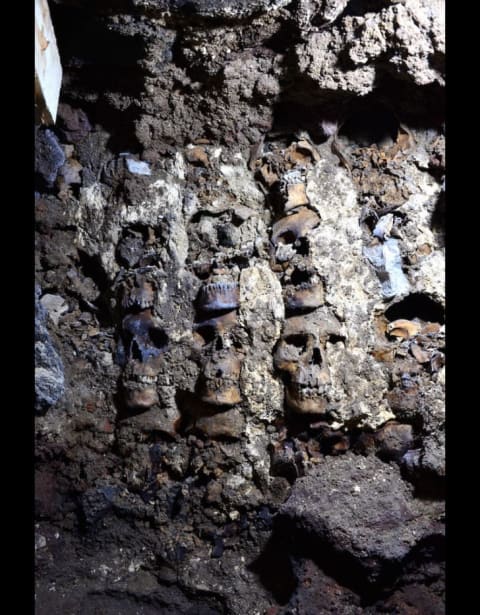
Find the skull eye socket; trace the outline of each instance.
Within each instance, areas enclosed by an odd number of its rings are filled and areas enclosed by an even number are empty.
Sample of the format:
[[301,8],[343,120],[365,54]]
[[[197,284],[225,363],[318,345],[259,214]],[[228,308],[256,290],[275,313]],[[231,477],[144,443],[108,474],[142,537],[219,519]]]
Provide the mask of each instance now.
[[215,325],[207,324],[205,325],[199,326],[195,329],[203,339],[204,343],[209,344],[214,340],[216,333]]
[[311,276],[310,272],[302,270],[295,268],[295,269],[291,275],[291,283],[296,286],[298,286],[302,284],[303,283],[309,283],[311,280]]
[[277,243],[285,245],[288,244],[292,244],[296,241],[297,237],[295,233],[294,233],[290,230],[288,230],[283,233],[279,235],[277,239]]
[[129,341],[138,335],[143,335],[146,329],[145,324],[138,315],[129,315],[124,318],[122,327],[126,338]]
[[307,347],[307,343],[308,339],[307,336],[299,334],[293,334],[285,337],[285,341],[287,345],[298,350],[298,351],[302,353],[306,351]]
[[[135,360],[142,362],[147,361],[151,358],[157,357],[165,350],[167,343],[159,340],[151,344],[147,342],[151,341],[149,340],[144,344],[142,339],[134,338],[131,340],[130,349],[131,357]],[[149,338],[151,338],[151,331],[149,334]],[[162,335],[166,338],[165,334]]]
[[153,357],[157,357],[166,347],[169,341],[168,337],[164,330],[159,327],[152,324],[152,319],[141,313],[140,315],[130,315],[125,318],[123,322],[123,337],[125,346],[132,359],[143,362]]
[[285,337],[283,347],[282,345],[280,355],[284,360],[297,361],[307,352],[308,344],[308,336],[303,334],[293,334]]
[[161,329],[154,327],[149,329],[148,334],[149,334],[149,338],[153,345],[158,349],[164,349],[168,344],[168,337],[166,333]]

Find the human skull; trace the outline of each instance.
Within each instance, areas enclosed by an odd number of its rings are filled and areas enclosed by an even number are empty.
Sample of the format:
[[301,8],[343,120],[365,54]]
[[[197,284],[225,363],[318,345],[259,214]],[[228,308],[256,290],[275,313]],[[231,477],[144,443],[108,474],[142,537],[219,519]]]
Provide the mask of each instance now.
[[241,400],[241,394],[239,385],[241,366],[241,356],[233,349],[223,349],[213,353],[204,363],[199,383],[199,391],[201,401],[216,406],[226,406],[230,407],[238,404]]
[[135,314],[129,314],[122,321],[122,338],[127,360],[123,375],[123,383],[126,405],[131,408],[149,408],[159,401],[156,384],[158,375],[163,363],[163,355],[168,343],[168,337],[165,331],[161,326],[157,318],[153,316],[150,308]]
[[320,224],[320,218],[316,213],[306,207],[302,207],[294,213],[284,217],[279,220],[273,225],[271,239],[272,251],[271,249],[272,264],[272,268],[279,272],[282,268],[282,263],[288,262],[297,254],[305,255],[308,254],[308,233]]
[[237,322],[236,315],[233,311],[200,323],[196,326],[197,334],[205,341],[200,350],[201,356],[201,371],[198,383],[198,390],[201,401],[214,406],[223,406],[230,407],[235,405],[241,401],[241,394],[239,386],[242,356],[235,345],[234,333]]
[[274,363],[276,368],[283,373],[286,379],[286,401],[288,406],[297,413],[323,413],[327,407],[326,388],[330,381],[330,377],[325,355],[324,344],[319,328],[313,321],[301,316],[287,319],[285,330],[277,345],[274,356]]
[[309,257],[296,257],[293,258],[288,267],[283,273],[281,283],[282,283],[284,304],[288,313],[301,312],[317,308],[324,304],[324,291],[323,282],[316,267]]
[[281,219],[273,225],[271,241],[272,248],[271,255],[273,269],[279,273],[286,309],[291,313],[314,309],[322,305],[324,301],[324,292],[323,283],[318,270],[310,256],[310,232],[319,225],[320,219],[316,213],[306,207],[302,207],[292,214]]

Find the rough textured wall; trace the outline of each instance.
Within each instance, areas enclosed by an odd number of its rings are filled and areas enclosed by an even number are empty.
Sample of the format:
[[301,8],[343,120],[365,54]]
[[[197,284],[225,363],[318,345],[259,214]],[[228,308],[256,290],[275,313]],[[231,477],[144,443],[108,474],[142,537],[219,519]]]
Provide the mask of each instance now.
[[54,127],[36,129],[35,167],[36,255],[36,601],[38,613],[176,614],[444,613],[444,111],[443,106],[444,2],[421,0],[104,0],[59,0],[50,4],[65,73],[58,121]]

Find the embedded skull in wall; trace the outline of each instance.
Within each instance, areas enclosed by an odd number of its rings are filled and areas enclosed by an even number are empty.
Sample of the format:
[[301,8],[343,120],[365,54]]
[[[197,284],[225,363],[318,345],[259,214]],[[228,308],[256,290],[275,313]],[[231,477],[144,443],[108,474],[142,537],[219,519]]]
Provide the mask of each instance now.
[[234,406],[242,400],[239,386],[242,356],[235,345],[234,332],[237,322],[235,313],[231,311],[199,324],[196,328],[200,336],[205,342],[202,348],[201,371],[198,383],[198,391],[201,401],[214,406]]
[[317,308],[324,303],[323,283],[317,268],[310,258],[310,232],[320,224],[320,219],[316,213],[305,207],[301,207],[292,214],[281,219],[273,225],[271,240],[271,251],[272,269],[280,273],[282,286],[284,290],[284,299],[287,310],[295,312]]
[[233,348],[226,348],[212,352],[212,355],[205,360],[202,367],[202,371],[199,383],[199,387],[200,399],[204,402],[216,406],[233,406],[237,404],[241,401],[241,395],[239,385],[241,366],[241,357]]
[[300,413],[321,413],[325,411],[327,403],[325,395],[326,387],[330,381],[329,371],[327,366],[324,348],[324,342],[320,335],[319,327],[313,322],[303,317],[297,316],[287,320],[285,330],[277,345],[274,356],[274,363],[276,368],[283,373],[286,379],[286,403],[294,411]]
[[156,386],[157,377],[163,363],[163,355],[168,343],[168,336],[150,309],[146,309],[134,314],[127,315],[122,321],[122,337],[127,360],[123,375],[123,385],[125,393],[125,401],[128,407],[135,408],[148,408],[159,401]]
[[284,302],[287,312],[299,312],[316,308],[324,304],[324,289],[322,281],[316,267],[310,258],[297,256],[292,259],[287,268],[284,272],[281,281],[283,289],[283,294]]

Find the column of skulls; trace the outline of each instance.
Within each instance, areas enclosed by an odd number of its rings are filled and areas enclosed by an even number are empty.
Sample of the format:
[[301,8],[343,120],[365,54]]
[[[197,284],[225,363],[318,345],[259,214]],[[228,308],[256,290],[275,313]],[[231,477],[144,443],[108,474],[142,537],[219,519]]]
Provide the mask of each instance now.
[[237,277],[233,272],[225,268],[213,268],[211,273],[200,289],[197,299],[197,322],[195,328],[204,342],[201,363],[201,371],[197,384],[197,391],[200,400],[212,408],[224,409],[235,406],[241,401],[239,383],[241,364],[241,356],[238,351],[234,333],[237,317],[236,311],[239,306],[239,285]]
[[[209,438],[237,439],[243,431],[244,417],[241,409],[244,398],[241,388],[241,375],[245,352],[245,334],[238,318],[240,303],[240,274],[243,267],[247,266],[253,252],[256,233],[255,211],[246,206],[235,182],[240,162],[221,148],[210,145],[196,146],[190,145],[184,150],[187,163],[185,176],[189,187],[188,232],[189,241],[188,260],[196,293],[193,303],[194,313],[192,354],[198,371],[194,391],[189,391],[181,401],[185,432],[193,431]],[[262,199],[258,194],[259,205]]]
[[157,387],[157,379],[164,362],[164,354],[168,346],[168,335],[161,322],[154,312],[154,306],[156,295],[155,267],[146,267],[130,270],[124,274],[121,284],[121,303],[123,314],[118,350],[119,362],[124,366],[122,380],[123,401],[128,409],[149,409],[159,402]]
[[284,379],[286,404],[289,410],[298,414],[321,414],[326,410],[327,404],[325,393],[330,380],[325,353],[326,342],[330,333],[321,308],[324,304],[324,284],[318,263],[312,259],[311,248],[315,230],[321,223],[319,215],[311,208],[306,188],[307,171],[319,160],[319,155],[313,144],[306,139],[269,147],[265,144],[259,158],[253,163],[258,179],[268,188],[268,197],[274,216],[270,239],[270,266],[277,276],[282,287],[286,318],[284,329],[274,353],[274,364]]

